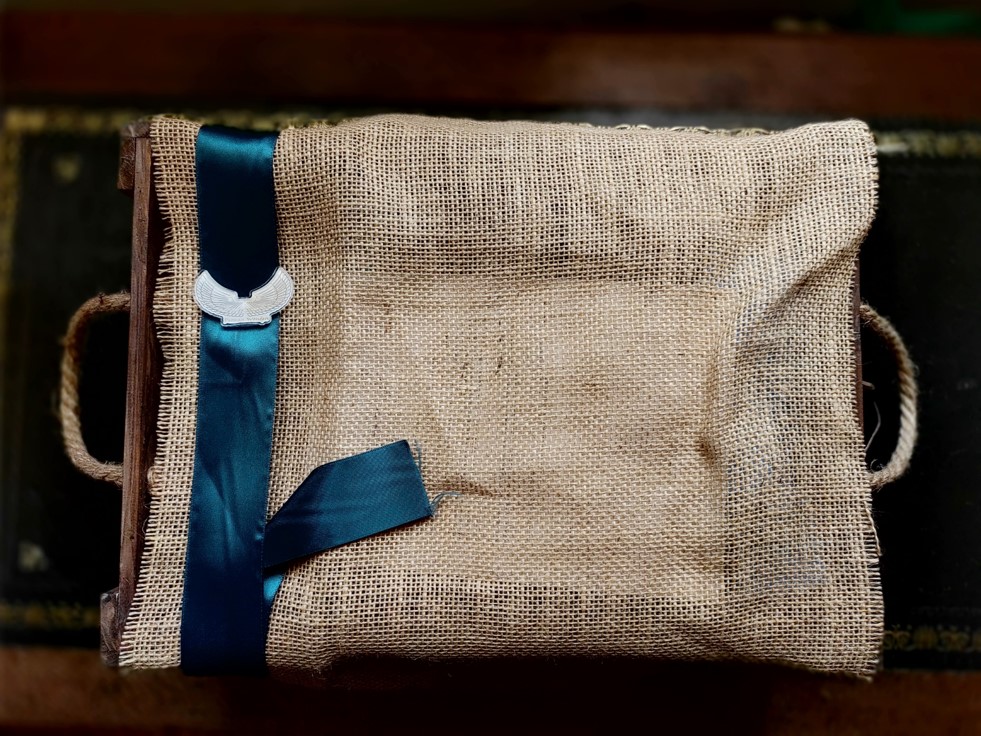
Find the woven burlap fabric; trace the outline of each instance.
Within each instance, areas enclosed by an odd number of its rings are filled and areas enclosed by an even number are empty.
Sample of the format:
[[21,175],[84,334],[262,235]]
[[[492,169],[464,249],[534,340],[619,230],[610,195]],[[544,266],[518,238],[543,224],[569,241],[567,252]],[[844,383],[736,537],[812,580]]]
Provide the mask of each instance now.
[[[417,447],[429,496],[453,490],[431,520],[315,556],[291,569],[273,607],[266,658],[275,672],[319,674],[340,657],[367,655],[458,659],[503,655],[608,655],[781,661],[821,670],[869,674],[877,662],[882,610],[861,432],[856,415],[852,286],[858,249],[874,213],[876,189],[874,146],[865,124],[849,121],[770,134],[638,129],[384,116],[282,131],[274,161],[281,263],[296,279],[296,297],[282,315],[269,511],[276,511],[314,466],[405,437]],[[136,598],[124,630],[122,665],[176,666],[195,433],[199,316],[191,291],[199,269],[194,164],[195,122],[158,117],[151,130],[158,197],[169,228],[153,309],[165,359],[149,521]]]

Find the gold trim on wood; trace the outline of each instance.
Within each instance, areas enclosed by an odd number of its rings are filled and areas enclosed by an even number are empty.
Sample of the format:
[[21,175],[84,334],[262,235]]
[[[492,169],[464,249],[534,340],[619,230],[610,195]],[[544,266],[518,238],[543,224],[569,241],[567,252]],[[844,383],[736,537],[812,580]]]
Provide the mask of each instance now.
[[53,630],[81,630],[98,628],[100,619],[99,607],[62,602],[52,603],[8,601],[0,599],[0,629]]
[[887,651],[915,651],[935,653],[974,654],[981,653],[981,628],[973,628],[965,626],[909,624],[891,626],[884,632],[883,649]]
[[[134,120],[167,110],[111,109],[93,109],[59,106],[13,106],[3,112],[3,127],[13,138],[16,134],[47,133],[59,132],[92,135],[116,133]],[[981,157],[981,131],[939,131],[911,129],[896,131],[876,131],[875,135],[879,156],[924,156],[942,158]],[[330,112],[297,110],[278,112],[262,112],[229,109],[207,111],[190,109],[173,112],[176,116],[199,120],[207,123],[262,130],[275,130],[306,125],[316,122],[335,123],[362,112],[336,111]],[[615,126],[616,127],[645,128],[650,126],[641,125]],[[760,129],[746,129],[746,132],[759,133]],[[5,195],[0,190],[0,199]]]

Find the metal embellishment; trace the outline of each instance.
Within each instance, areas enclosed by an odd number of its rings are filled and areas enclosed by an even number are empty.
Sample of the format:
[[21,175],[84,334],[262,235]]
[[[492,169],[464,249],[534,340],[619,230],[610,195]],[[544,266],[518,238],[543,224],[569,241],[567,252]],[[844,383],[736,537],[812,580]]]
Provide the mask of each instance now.
[[234,291],[221,286],[210,274],[207,270],[202,271],[195,281],[194,297],[197,304],[204,312],[221,320],[222,326],[258,326],[270,323],[273,316],[282,310],[291,300],[294,294],[294,282],[284,268],[278,267],[268,282],[253,291],[249,297],[241,297]]

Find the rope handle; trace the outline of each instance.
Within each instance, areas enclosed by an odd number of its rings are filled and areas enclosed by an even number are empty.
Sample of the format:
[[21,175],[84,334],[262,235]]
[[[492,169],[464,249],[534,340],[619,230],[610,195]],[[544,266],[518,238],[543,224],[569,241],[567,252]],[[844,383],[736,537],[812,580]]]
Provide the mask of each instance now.
[[64,446],[67,454],[74,466],[85,475],[97,480],[107,481],[121,487],[123,480],[122,464],[99,461],[90,454],[84,442],[81,427],[78,386],[81,370],[81,360],[92,319],[102,315],[130,311],[130,296],[126,291],[113,294],[96,296],[82,304],[72,317],[68,326],[61,366],[60,402],[59,408]]
[[[69,322],[61,368],[60,414],[64,444],[68,456],[77,469],[89,477],[122,486],[122,466],[118,463],[100,461],[91,456],[82,437],[79,407],[78,387],[81,370],[81,359],[92,319],[99,315],[129,311],[130,295],[124,291],[110,295],[100,295],[87,301],[78,309]],[[870,472],[871,487],[876,490],[902,476],[908,469],[917,438],[918,426],[917,402],[918,392],[914,366],[902,338],[890,322],[864,302],[860,307],[860,318],[886,343],[896,361],[900,404],[900,423],[897,444],[888,462],[879,470]]]
[[908,469],[917,438],[918,428],[918,388],[915,375],[916,370],[903,340],[891,323],[866,303],[860,305],[860,317],[885,343],[892,353],[896,363],[897,370],[900,417],[897,444],[888,462],[879,470],[870,472],[870,482],[873,490],[877,490],[883,486],[901,477]]

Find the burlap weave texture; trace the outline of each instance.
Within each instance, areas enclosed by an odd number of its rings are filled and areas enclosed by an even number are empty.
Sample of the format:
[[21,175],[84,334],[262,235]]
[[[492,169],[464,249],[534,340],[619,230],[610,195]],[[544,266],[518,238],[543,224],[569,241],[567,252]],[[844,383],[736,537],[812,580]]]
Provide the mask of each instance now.
[[[823,670],[869,674],[877,661],[882,615],[861,432],[855,412],[852,288],[857,251],[874,213],[876,174],[872,136],[859,121],[813,125],[782,133],[733,135],[690,130],[606,129],[564,124],[492,123],[404,116],[384,116],[282,131],[274,158],[281,261],[297,283],[296,298],[283,313],[269,509],[273,513],[315,466],[404,437],[418,446],[428,494],[453,491],[432,520],[315,556],[289,571],[272,612],[266,655],[274,670],[322,671],[339,656],[370,655],[446,658],[506,655],[608,655],[775,660]],[[158,117],[151,132],[158,197],[170,227],[153,308],[165,359],[149,525],[136,598],[123,634],[122,665],[176,666],[194,443],[199,313],[191,295],[198,267],[193,122]]]

